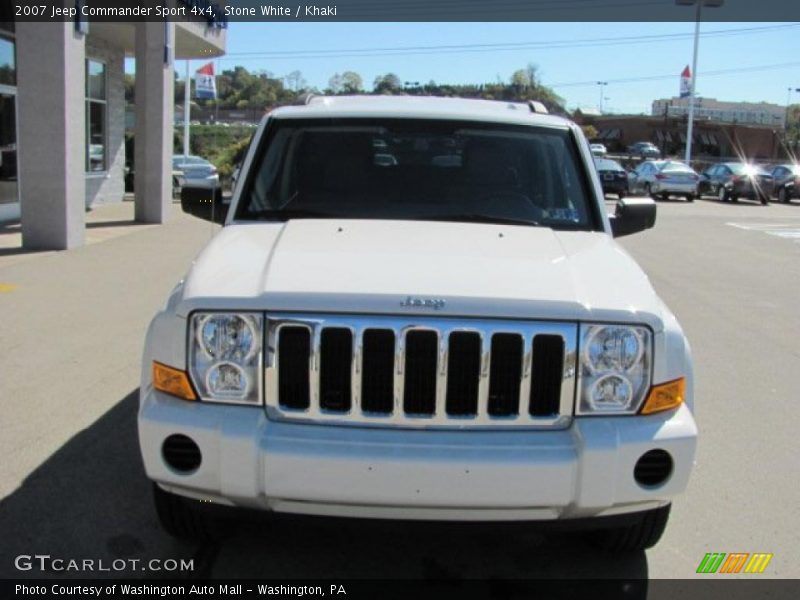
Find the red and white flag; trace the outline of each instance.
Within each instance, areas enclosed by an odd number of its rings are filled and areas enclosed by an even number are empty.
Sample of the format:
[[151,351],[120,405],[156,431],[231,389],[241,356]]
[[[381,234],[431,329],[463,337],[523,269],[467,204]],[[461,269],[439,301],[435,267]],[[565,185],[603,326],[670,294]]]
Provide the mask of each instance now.
[[692,87],[692,74],[690,69],[688,65],[687,65],[681,74],[680,83],[680,96],[681,98],[690,96]]
[[196,71],[195,76],[195,97],[199,99],[216,99],[217,95],[215,78],[214,65],[212,61]]

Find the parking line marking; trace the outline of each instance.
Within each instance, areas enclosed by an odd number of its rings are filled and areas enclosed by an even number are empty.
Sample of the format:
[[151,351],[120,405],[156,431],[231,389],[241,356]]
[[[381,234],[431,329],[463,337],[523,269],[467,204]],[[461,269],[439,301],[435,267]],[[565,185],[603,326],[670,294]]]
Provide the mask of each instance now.
[[5,283],[0,283],[0,293],[6,293],[13,292],[17,287],[15,284]]
[[747,223],[727,222],[726,225],[745,230],[762,232],[773,236],[792,240],[800,244],[800,223]]

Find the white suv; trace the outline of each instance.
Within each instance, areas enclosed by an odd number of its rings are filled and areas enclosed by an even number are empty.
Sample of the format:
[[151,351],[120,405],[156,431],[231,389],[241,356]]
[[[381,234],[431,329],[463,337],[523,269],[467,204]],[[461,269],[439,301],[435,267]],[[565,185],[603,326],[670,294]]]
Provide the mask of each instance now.
[[542,113],[540,105],[453,99],[394,97],[311,97],[304,105],[276,109],[263,120],[251,144],[227,216],[213,203],[185,203],[188,212],[226,224],[199,256],[150,325],[145,346],[138,425],[141,451],[163,526],[178,537],[203,537],[212,533],[216,507],[246,507],[278,512],[375,518],[563,522],[588,530],[590,539],[609,550],[628,551],[652,546],[664,531],[672,498],[686,487],[696,447],[690,350],[679,325],[635,262],[612,238],[653,226],[656,206],[650,199],[624,199],[609,218],[587,141],[574,123]]

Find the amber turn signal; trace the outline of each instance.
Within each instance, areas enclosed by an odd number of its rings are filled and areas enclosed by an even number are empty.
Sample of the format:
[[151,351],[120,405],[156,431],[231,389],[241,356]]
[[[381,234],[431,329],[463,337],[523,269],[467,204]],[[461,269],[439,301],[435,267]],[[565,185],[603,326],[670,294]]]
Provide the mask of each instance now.
[[184,371],[175,369],[155,361],[152,364],[152,379],[154,388],[158,390],[186,400],[196,400],[197,397],[190,383],[187,375]]
[[685,393],[685,378],[680,378],[669,382],[652,386],[649,393],[646,401],[641,410],[641,414],[650,414],[676,408],[684,401]]

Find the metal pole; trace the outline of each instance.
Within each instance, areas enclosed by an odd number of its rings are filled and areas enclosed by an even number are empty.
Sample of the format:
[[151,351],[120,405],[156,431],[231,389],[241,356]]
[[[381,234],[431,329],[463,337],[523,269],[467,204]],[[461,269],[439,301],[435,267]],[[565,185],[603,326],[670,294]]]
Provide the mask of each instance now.
[[190,117],[190,91],[191,87],[190,72],[190,61],[186,59],[185,72],[184,108],[184,124],[183,147],[184,160],[189,155]]
[[696,21],[694,40],[693,62],[689,101],[689,107],[685,161],[687,165],[690,165],[692,149],[692,141],[696,84],[697,76],[697,65],[699,40],[700,20],[702,4],[702,0],[698,0],[697,4]]

